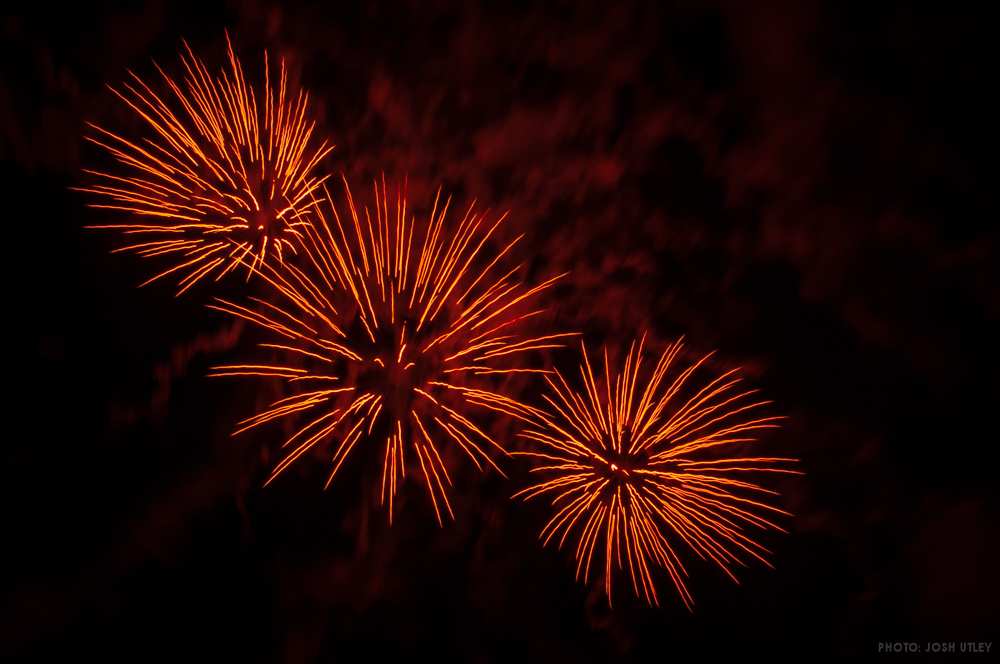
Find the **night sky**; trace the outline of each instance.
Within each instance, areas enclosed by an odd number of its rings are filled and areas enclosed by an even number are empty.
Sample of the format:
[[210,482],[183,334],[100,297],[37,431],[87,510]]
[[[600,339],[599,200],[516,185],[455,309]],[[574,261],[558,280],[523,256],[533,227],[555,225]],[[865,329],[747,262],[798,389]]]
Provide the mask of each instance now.
[[[875,654],[881,640],[995,640],[1000,609],[1000,532],[993,451],[997,444],[998,242],[995,189],[985,182],[996,115],[986,106],[993,36],[983,17],[856,3],[554,3],[549,5],[437,3],[202,3],[184,8],[165,2],[77,9],[47,4],[0,20],[0,159],[6,196],[4,327],[8,334],[2,493],[4,566],[0,654],[336,662],[417,654],[472,662],[654,660],[720,653],[768,655]],[[554,301],[554,322],[597,343],[627,341],[645,330],[661,343],[683,334],[695,352],[718,349],[717,368],[739,367],[790,419],[763,441],[768,452],[800,458],[805,475],[778,482],[791,533],[766,535],[776,568],[749,567],[736,586],[710,565],[692,565],[693,613],[688,613],[661,576],[662,609],[650,609],[620,592],[611,611],[598,585],[575,584],[571,554],[538,546],[546,510],[510,501],[524,470],[513,464],[510,480],[471,473],[460,478],[455,522],[438,529],[419,486],[410,483],[393,527],[357,478],[322,491],[322,474],[305,472],[262,490],[275,442],[265,432],[233,439],[232,425],[262,403],[252,383],[222,384],[204,378],[209,365],[231,359],[246,343],[244,329],[205,309],[209,287],[175,301],[170,283],[136,289],[152,266],[133,256],[110,256],[115,239],[82,227],[109,220],[71,189],[96,154],[81,138],[86,120],[132,131],[139,127],[104,84],[175,66],[182,38],[214,66],[222,63],[227,28],[248,70],[258,71],[263,50],[285,57],[293,81],[311,91],[318,128],[338,146],[321,166],[362,188],[374,177],[407,178],[413,204],[424,210],[440,184],[459,200],[510,212],[509,233],[526,233],[531,279],[570,270]]]

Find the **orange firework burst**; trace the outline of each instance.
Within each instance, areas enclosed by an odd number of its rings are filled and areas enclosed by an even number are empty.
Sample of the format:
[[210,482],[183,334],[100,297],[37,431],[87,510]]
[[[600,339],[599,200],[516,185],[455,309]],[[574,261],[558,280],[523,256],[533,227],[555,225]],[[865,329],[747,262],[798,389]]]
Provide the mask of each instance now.
[[492,457],[507,454],[503,446],[466,414],[474,405],[523,420],[540,415],[535,409],[482,383],[513,374],[542,371],[522,366],[520,360],[530,353],[557,347],[571,334],[519,335],[519,324],[544,312],[526,304],[562,276],[553,277],[534,287],[525,286],[516,278],[522,266],[500,267],[521,236],[494,252],[488,249],[503,216],[493,222],[470,206],[457,226],[445,223],[449,203],[436,198],[428,220],[421,224],[409,213],[403,191],[390,198],[384,182],[374,187],[374,212],[365,207],[360,213],[345,182],[346,209],[341,213],[326,194],[331,220],[317,207],[318,221],[304,228],[300,245],[303,269],[287,262],[280,270],[265,266],[259,273],[276,291],[273,298],[240,304],[218,298],[212,307],[257,325],[275,340],[260,344],[280,356],[269,363],[214,366],[212,376],[272,376],[300,389],[240,423],[235,434],[296,414],[305,414],[306,422],[284,441],[285,454],[267,479],[268,484],[309,451],[325,441],[334,440],[328,487],[360,440],[372,449],[381,467],[380,502],[387,505],[391,524],[394,497],[407,473],[408,457],[421,476],[440,525],[445,514],[454,518],[446,487],[452,483],[445,461],[450,451],[461,451],[480,471],[487,465],[502,473]]
[[312,195],[325,179],[311,173],[332,147],[325,142],[317,146],[313,136],[315,123],[307,119],[308,94],[290,91],[283,60],[275,90],[265,51],[263,87],[254,92],[226,34],[229,65],[213,77],[203,62],[194,55],[185,41],[181,61],[186,76],[178,83],[157,66],[165,89],[159,94],[132,72],[120,90],[108,86],[141,119],[148,132],[141,140],[132,140],[88,122],[94,133],[85,138],[107,152],[116,162],[119,171],[85,170],[94,183],[78,189],[101,199],[89,207],[126,212],[136,217],[135,222],[92,227],[122,231],[131,241],[115,250],[147,257],[170,256],[175,263],[143,284],[175,273],[180,276],[178,296],[208,274],[220,278],[241,264],[250,272],[270,258],[280,263],[286,251],[294,251],[292,239],[309,220]]
[[540,533],[545,545],[557,537],[559,547],[574,533],[577,578],[589,579],[592,558],[599,543],[604,553],[605,592],[611,602],[613,568],[627,567],[635,593],[650,604],[659,605],[652,568],[664,567],[689,611],[694,603],[685,583],[687,572],[675,549],[681,542],[702,559],[710,559],[736,582],[732,569],[751,557],[767,564],[768,550],[748,535],[748,528],[782,530],[766,514],[789,514],[761,500],[778,494],[744,478],[753,473],[797,473],[783,466],[798,460],[772,457],[729,456],[724,450],[752,442],[757,431],[776,427],[780,417],[758,415],[759,410],[771,402],[753,400],[756,391],[739,389],[738,370],[728,371],[698,389],[692,378],[711,353],[668,379],[683,346],[679,339],[660,356],[650,375],[640,382],[645,338],[637,346],[633,341],[621,372],[613,376],[605,349],[603,386],[595,379],[585,346],[580,371],[581,390],[573,389],[559,371],[545,378],[550,391],[544,398],[550,411],[521,435],[539,444],[537,451],[515,452],[535,460],[532,470],[543,477],[516,495],[528,499],[549,494],[555,513]]

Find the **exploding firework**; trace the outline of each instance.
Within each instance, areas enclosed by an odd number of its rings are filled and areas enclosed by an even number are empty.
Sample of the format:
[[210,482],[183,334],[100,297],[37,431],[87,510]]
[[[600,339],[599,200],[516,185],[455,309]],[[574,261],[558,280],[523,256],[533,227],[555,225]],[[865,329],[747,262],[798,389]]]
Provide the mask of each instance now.
[[128,213],[133,222],[92,227],[119,231],[129,240],[114,252],[132,252],[144,257],[170,257],[173,262],[142,285],[173,274],[179,276],[178,296],[209,274],[219,278],[243,264],[248,274],[265,261],[281,262],[294,247],[292,240],[311,216],[310,202],[325,178],[314,176],[313,170],[333,146],[314,140],[314,123],[308,118],[308,94],[290,89],[283,60],[274,83],[265,51],[263,86],[257,89],[249,82],[226,34],[229,65],[214,76],[186,43],[180,58],[185,76],[179,83],[157,66],[164,88],[158,92],[132,72],[120,89],[108,88],[141,119],[146,135],[133,140],[88,122],[93,133],[85,138],[109,154],[115,165],[111,170],[85,169],[93,183],[78,189],[98,197],[90,207]]
[[525,421],[540,414],[536,409],[494,389],[494,381],[541,370],[524,365],[527,355],[561,346],[570,333],[521,336],[520,327],[545,311],[528,305],[563,274],[528,288],[517,277],[523,266],[501,267],[522,237],[490,250],[503,216],[492,222],[470,205],[457,225],[445,223],[450,201],[441,201],[439,191],[427,222],[420,222],[408,211],[405,191],[390,196],[384,181],[374,186],[374,211],[366,207],[359,212],[345,180],[346,209],[341,212],[326,194],[329,217],[317,206],[318,221],[303,229],[299,252],[301,268],[289,262],[279,269],[264,268],[259,273],[274,289],[274,297],[241,304],[218,298],[212,307],[255,324],[271,338],[261,345],[280,358],[271,362],[213,367],[213,376],[264,376],[284,380],[292,393],[238,424],[235,435],[276,420],[303,415],[305,420],[283,443],[284,455],[266,480],[269,484],[311,449],[333,440],[328,487],[358,444],[372,452],[381,468],[379,495],[392,523],[394,499],[409,469],[420,474],[439,524],[454,515],[446,487],[453,483],[445,461],[450,451],[468,458],[481,472],[489,466],[503,474],[495,459],[506,454],[505,446],[472,420],[469,411],[477,406]]
[[711,560],[736,582],[733,569],[753,557],[766,565],[769,551],[752,537],[751,529],[781,529],[768,514],[789,515],[763,501],[778,494],[745,478],[760,473],[796,473],[786,466],[796,459],[731,455],[724,451],[753,442],[757,432],[776,427],[780,417],[759,415],[769,402],[754,399],[755,390],[742,390],[737,370],[731,370],[698,387],[694,377],[712,354],[681,370],[673,371],[683,346],[679,339],[661,355],[649,375],[643,371],[644,339],[630,347],[621,372],[613,375],[605,348],[603,381],[596,380],[585,346],[580,371],[580,389],[573,389],[559,370],[545,376],[547,414],[520,434],[538,446],[534,450],[514,453],[531,459],[540,479],[514,496],[526,499],[549,495],[554,513],[539,535],[545,546],[556,538],[560,549],[572,535],[575,546],[576,576],[587,584],[595,549],[603,548],[605,591],[611,603],[613,571],[627,569],[635,593],[651,605],[659,605],[653,570],[664,567],[688,610],[694,605],[685,580],[687,572],[677,551],[682,543],[701,559]]

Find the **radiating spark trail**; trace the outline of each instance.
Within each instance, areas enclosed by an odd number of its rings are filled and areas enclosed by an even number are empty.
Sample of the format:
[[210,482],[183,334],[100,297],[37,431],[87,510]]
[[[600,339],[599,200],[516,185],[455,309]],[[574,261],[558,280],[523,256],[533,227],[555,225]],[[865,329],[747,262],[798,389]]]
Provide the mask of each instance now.
[[519,434],[534,443],[534,450],[512,453],[530,458],[537,479],[514,497],[549,497],[554,514],[540,532],[544,546],[555,540],[560,548],[570,539],[574,548],[577,579],[588,583],[595,551],[603,558],[604,588],[611,603],[614,571],[626,571],[636,595],[652,605],[660,605],[654,575],[656,568],[665,570],[689,611],[694,601],[685,582],[688,574],[679,554],[682,545],[703,560],[710,560],[735,582],[734,568],[755,559],[767,565],[768,550],[753,538],[752,528],[783,530],[773,519],[790,514],[766,502],[778,494],[752,480],[758,474],[802,474],[788,466],[797,459],[743,455],[735,450],[753,442],[760,431],[777,427],[781,417],[760,414],[771,402],[755,399],[756,390],[743,389],[736,369],[700,385],[694,377],[712,354],[683,369],[676,367],[683,343],[679,340],[667,348],[649,372],[643,369],[645,338],[631,345],[620,372],[613,372],[605,348],[602,378],[594,369],[584,345],[577,389],[558,370],[546,376],[545,414]]
[[131,138],[88,122],[91,133],[85,138],[109,155],[115,165],[109,169],[84,169],[91,183],[77,189],[97,198],[89,207],[125,213],[132,217],[130,222],[91,226],[120,232],[128,240],[113,252],[130,252],[146,258],[167,257],[173,262],[142,285],[173,275],[178,279],[178,295],[212,274],[217,280],[242,264],[249,274],[264,262],[282,262],[295,248],[294,239],[310,221],[313,196],[325,179],[313,171],[334,146],[314,138],[315,123],[308,118],[309,94],[291,89],[283,60],[275,82],[265,51],[263,84],[255,87],[246,77],[227,34],[228,65],[214,75],[185,42],[180,58],[184,78],[176,80],[156,65],[162,80],[158,90],[132,72],[120,89],[108,87],[141,121],[144,134]]
[[479,407],[524,421],[541,415],[537,409],[498,389],[496,379],[544,370],[523,365],[533,355],[559,346],[574,333],[523,335],[519,329],[545,311],[531,304],[563,274],[529,287],[516,278],[520,268],[501,267],[520,237],[494,250],[495,234],[504,217],[491,221],[471,205],[455,222],[445,223],[450,203],[437,196],[428,218],[418,221],[409,209],[404,191],[390,194],[384,180],[374,186],[374,206],[358,208],[346,183],[342,210],[325,192],[325,201],[314,209],[318,220],[300,230],[298,264],[260,267],[259,275],[273,290],[273,297],[242,304],[218,298],[212,307],[257,325],[270,339],[261,345],[277,352],[281,359],[215,367],[212,376],[251,375],[276,378],[299,391],[238,424],[237,434],[272,421],[297,416],[305,420],[284,443],[285,454],[266,482],[271,482],[310,450],[330,442],[333,449],[328,486],[357,447],[367,448],[381,465],[379,495],[391,522],[398,492],[408,472],[422,482],[439,525],[455,514],[448,494],[454,480],[445,460],[451,455],[467,458],[481,471],[491,467],[502,474],[497,458],[507,455],[505,446],[472,419]]

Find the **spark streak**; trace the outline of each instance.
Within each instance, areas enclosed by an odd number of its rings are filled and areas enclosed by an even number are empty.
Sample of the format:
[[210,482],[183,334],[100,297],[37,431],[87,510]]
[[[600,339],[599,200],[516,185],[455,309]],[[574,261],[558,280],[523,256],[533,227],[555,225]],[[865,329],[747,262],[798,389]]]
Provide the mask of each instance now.
[[274,83],[265,51],[263,86],[256,89],[246,77],[227,34],[228,66],[214,76],[185,42],[180,58],[185,77],[178,82],[157,65],[162,82],[159,92],[134,73],[119,88],[108,87],[141,120],[145,135],[131,139],[88,122],[91,134],[84,137],[114,159],[114,170],[84,169],[92,183],[75,189],[96,196],[90,207],[127,213],[133,221],[90,227],[118,231],[129,240],[112,253],[129,252],[146,258],[169,257],[174,262],[141,285],[172,275],[178,277],[178,296],[211,274],[219,279],[242,264],[249,275],[263,262],[282,262],[295,248],[294,239],[310,221],[313,195],[326,179],[312,174],[319,163],[334,147],[326,142],[316,145],[313,122],[308,118],[309,94],[291,89],[283,60]]
[[439,192],[427,221],[418,221],[408,209],[404,191],[390,195],[384,181],[374,184],[374,209],[357,207],[345,180],[344,209],[338,209],[327,191],[324,204],[316,207],[317,222],[301,228],[299,264],[261,267],[259,276],[273,288],[274,297],[242,304],[218,298],[211,307],[255,324],[273,339],[262,345],[280,354],[282,359],[215,367],[212,376],[252,375],[276,378],[304,390],[278,401],[238,425],[237,434],[282,418],[301,415],[308,421],[284,442],[285,455],[266,480],[269,484],[312,449],[332,441],[330,484],[356,447],[367,447],[381,464],[380,499],[392,521],[396,496],[409,470],[422,481],[439,525],[455,514],[448,492],[454,481],[446,462],[450,451],[469,460],[479,471],[489,467],[503,474],[496,458],[508,455],[504,445],[473,420],[471,411],[481,408],[525,421],[540,416],[540,411],[497,389],[496,380],[539,369],[522,365],[532,355],[561,345],[574,332],[523,336],[518,328],[545,310],[527,306],[564,275],[528,287],[516,278],[521,266],[501,269],[502,261],[522,238],[516,238],[495,252],[490,248],[504,215],[492,222],[471,204],[457,223],[445,223],[451,200],[442,201]]
[[728,451],[752,443],[759,432],[777,427],[781,417],[757,414],[771,402],[755,399],[756,390],[741,388],[738,370],[731,370],[699,387],[693,377],[711,355],[672,373],[684,344],[679,340],[667,348],[649,372],[642,371],[645,338],[630,347],[621,372],[613,373],[605,350],[603,379],[597,379],[585,347],[581,343],[580,389],[573,388],[560,371],[547,376],[546,413],[519,435],[534,442],[535,450],[512,453],[529,458],[539,478],[514,497],[550,497],[553,514],[540,533],[544,546],[556,539],[559,549],[573,536],[577,579],[588,583],[595,550],[603,551],[604,589],[611,603],[614,570],[627,570],[634,593],[652,605],[660,605],[653,574],[656,567],[665,569],[685,606],[691,611],[694,601],[686,582],[688,573],[678,553],[682,545],[703,560],[710,560],[735,582],[734,568],[754,559],[769,566],[767,549],[753,538],[750,529],[785,530],[772,519],[790,514],[766,502],[778,494],[746,478],[761,474],[802,474],[788,467],[797,459],[743,455]]

